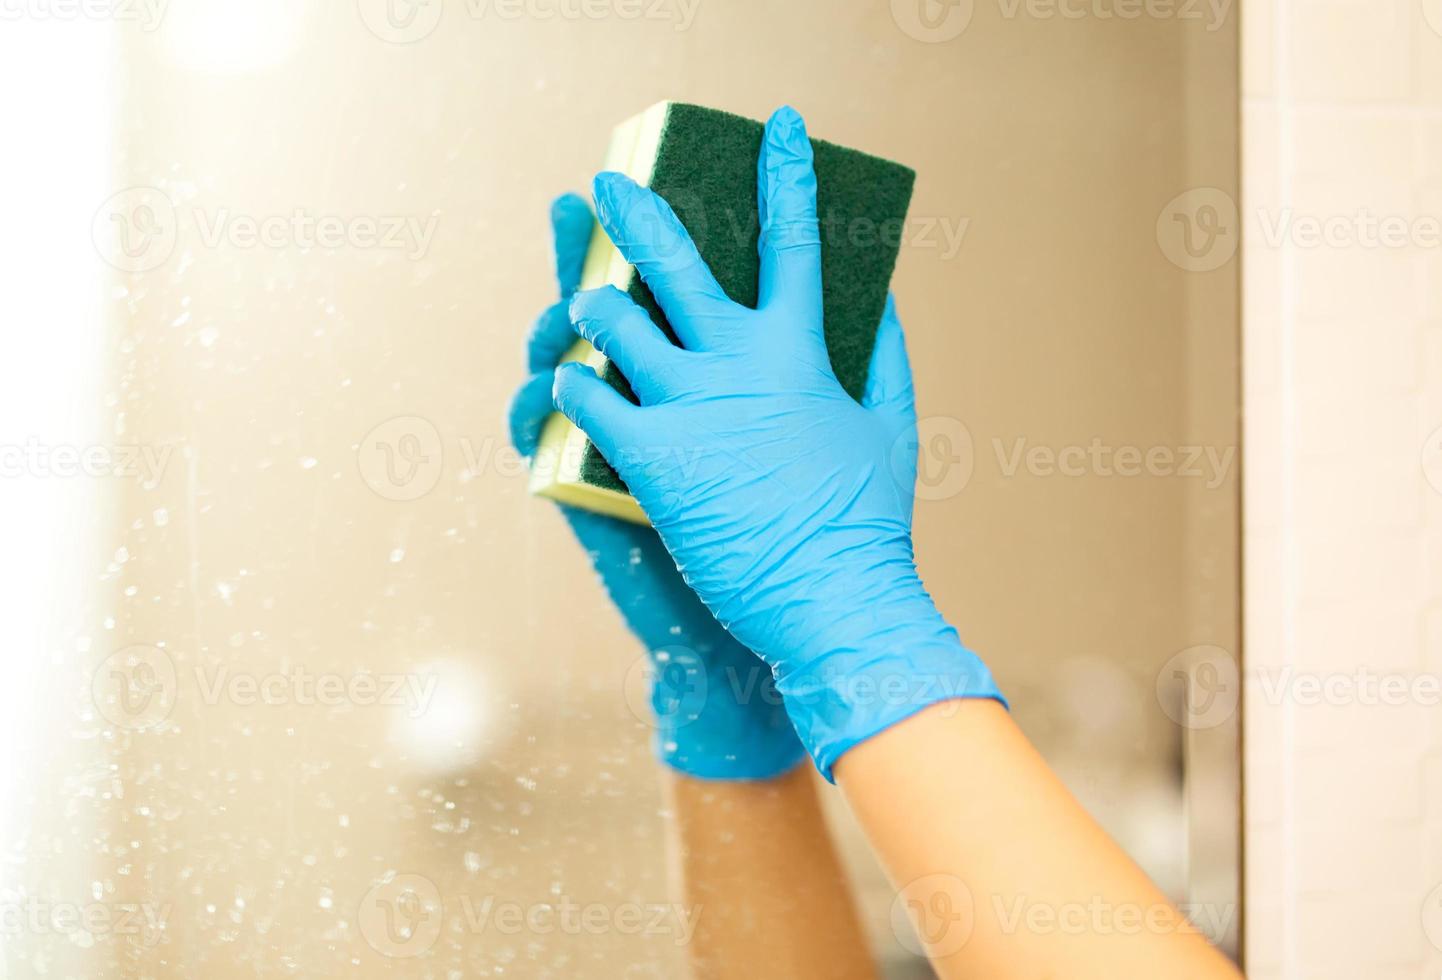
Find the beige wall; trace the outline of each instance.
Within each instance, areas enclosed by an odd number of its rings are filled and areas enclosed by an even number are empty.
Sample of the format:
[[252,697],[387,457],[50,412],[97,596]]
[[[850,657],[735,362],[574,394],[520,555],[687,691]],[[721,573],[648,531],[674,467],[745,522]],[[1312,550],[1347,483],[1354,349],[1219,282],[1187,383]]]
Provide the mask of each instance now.
[[[1442,331],[1439,327],[1437,178],[1442,174],[1442,8],[1431,2],[1255,2],[1244,6],[1244,210],[1247,451],[1247,839],[1248,959],[1253,978],[1425,978],[1442,971],[1442,850],[1442,739],[1435,685],[1442,651],[1442,471]],[[1317,226],[1328,227],[1331,239],[1316,241]]]
[[[117,620],[89,662],[136,643],[161,681],[156,713],[114,724],[114,792],[87,805],[109,827],[97,874],[134,900],[170,906],[163,943],[105,946],[111,976],[676,976],[681,955],[673,937],[505,935],[468,926],[461,902],[667,903],[662,807],[631,670],[639,656],[552,509],[530,498],[504,443],[503,409],[521,376],[523,332],[552,297],[544,214],[553,194],[585,185],[614,121],[661,97],[694,100],[761,117],[783,99],[798,106],[816,134],[911,163],[921,174],[896,282],[928,433],[971,445],[969,468],[937,472],[916,512],[920,564],[942,607],[993,665],[1021,720],[1082,797],[1175,894],[1187,893],[1188,847],[1178,768],[1183,739],[1154,692],[1177,655],[1200,644],[1237,650],[1236,469],[1129,476],[1087,463],[1077,476],[1007,461],[1018,450],[1205,448],[1222,457],[1236,444],[1236,261],[1209,268],[1177,250],[1168,203],[1198,186],[1235,197],[1235,28],[1168,17],[1063,19],[978,1],[964,31],[949,39],[908,18],[905,5],[702,0],[693,20],[471,18],[454,3],[427,37],[396,45],[366,28],[370,4],[255,5],[254,18],[216,23],[218,5],[178,5],[154,32],[124,25],[114,188],[154,187],[121,203],[152,208],[159,243],[116,262],[105,423],[127,441],[170,452],[153,485],[121,486],[110,579]],[[424,249],[255,245],[213,231],[222,223],[292,214],[436,222]],[[395,874],[423,876],[447,904],[445,927],[425,959],[380,956],[415,948],[376,932],[372,889]],[[353,684],[362,674],[437,686],[422,704],[378,705],[362,694],[320,705],[288,686],[273,704],[252,704],[248,682],[303,671]],[[900,977],[906,968],[887,919],[892,895],[837,812],[876,942]],[[1236,845],[1225,833],[1189,858],[1225,868]],[[386,452],[424,456],[399,486]]]

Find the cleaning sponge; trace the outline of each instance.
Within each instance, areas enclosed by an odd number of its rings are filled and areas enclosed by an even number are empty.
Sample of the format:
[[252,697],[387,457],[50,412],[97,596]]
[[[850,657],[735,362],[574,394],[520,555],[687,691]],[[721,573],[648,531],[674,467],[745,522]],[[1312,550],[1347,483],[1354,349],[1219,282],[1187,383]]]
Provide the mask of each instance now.
[[[672,207],[719,284],[734,302],[756,306],[759,268],[756,170],[763,132],[763,124],[735,115],[686,103],[662,102],[617,126],[608,149],[604,169],[620,171],[659,194]],[[915,173],[899,164],[819,140],[813,140],[822,251],[824,328],[831,364],[843,388],[859,401],[864,389],[872,348],[884,308]],[[640,522],[646,519],[615,472],[580,430],[558,412],[547,421],[533,462],[531,491],[567,504]],[[598,226],[590,244],[581,281],[583,290],[611,284],[627,292],[675,342],[675,337],[648,289]],[[635,399],[620,372],[585,341],[578,341],[565,359],[585,361],[621,392]]]

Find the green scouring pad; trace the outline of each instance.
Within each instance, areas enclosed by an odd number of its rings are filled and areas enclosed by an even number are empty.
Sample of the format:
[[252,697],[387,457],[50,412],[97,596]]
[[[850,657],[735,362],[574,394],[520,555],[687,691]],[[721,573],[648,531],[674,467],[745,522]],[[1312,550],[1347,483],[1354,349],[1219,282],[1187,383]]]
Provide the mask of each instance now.
[[[757,163],[763,135],[763,124],[736,115],[685,103],[661,102],[614,129],[604,168],[622,172],[661,195],[678,215],[719,284],[734,301],[754,308],[757,299],[759,264],[758,251]],[[824,329],[832,366],[843,388],[860,400],[898,249],[915,174],[906,166],[813,138],[822,249]],[[547,420],[533,464],[530,491],[568,504],[639,522],[647,520],[616,473],[580,430],[558,413]],[[590,243],[581,283],[583,290],[611,284],[627,292],[675,342],[675,336],[649,290],[598,226]],[[565,358],[590,363],[614,387],[636,400],[621,373],[585,341],[578,341]]]

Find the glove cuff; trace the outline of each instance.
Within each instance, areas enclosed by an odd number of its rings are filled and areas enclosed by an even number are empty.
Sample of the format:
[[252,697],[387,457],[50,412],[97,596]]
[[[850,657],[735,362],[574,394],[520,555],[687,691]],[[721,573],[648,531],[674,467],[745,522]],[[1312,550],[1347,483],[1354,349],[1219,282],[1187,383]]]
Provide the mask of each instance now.
[[834,783],[833,768],[837,760],[851,748],[936,703],[957,699],[986,698],[1008,705],[983,661],[962,644],[955,631],[933,609],[934,620],[888,629],[884,641],[840,645],[808,660],[805,666],[776,681],[797,732],[824,778]]

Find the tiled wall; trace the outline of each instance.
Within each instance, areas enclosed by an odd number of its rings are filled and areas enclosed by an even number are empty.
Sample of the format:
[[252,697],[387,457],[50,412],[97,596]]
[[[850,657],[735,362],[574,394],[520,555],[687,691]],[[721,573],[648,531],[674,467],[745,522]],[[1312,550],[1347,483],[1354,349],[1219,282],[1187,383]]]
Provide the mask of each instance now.
[[1245,485],[1247,963],[1253,978],[1433,978],[1442,971],[1442,561],[1442,0],[1242,0]]

